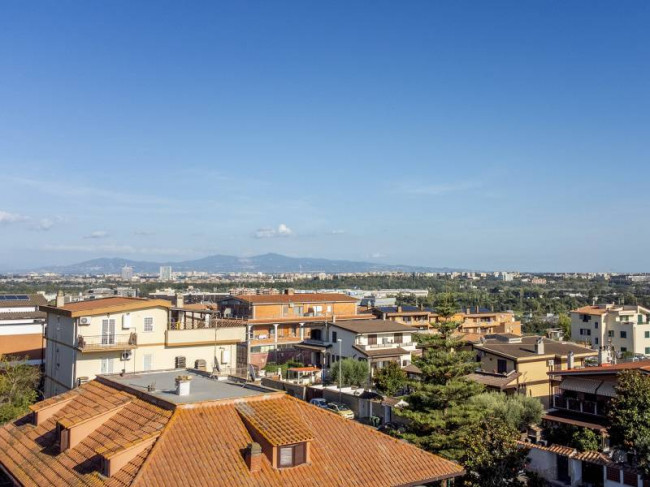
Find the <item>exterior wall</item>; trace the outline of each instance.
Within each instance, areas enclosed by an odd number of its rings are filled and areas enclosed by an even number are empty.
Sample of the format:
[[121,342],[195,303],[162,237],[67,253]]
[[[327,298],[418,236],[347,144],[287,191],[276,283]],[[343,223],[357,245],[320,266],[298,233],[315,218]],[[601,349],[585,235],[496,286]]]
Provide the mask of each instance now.
[[[637,354],[650,355],[650,333],[646,336],[646,332],[650,332],[650,327],[649,318],[644,308],[639,307],[635,310],[608,310],[604,315],[587,315],[576,312],[571,313],[571,339],[578,342],[587,341],[594,348],[611,345],[616,352],[631,352]],[[590,335],[581,334],[581,330],[589,330]],[[625,332],[626,337],[621,337],[621,332]],[[584,321],[584,316],[588,316],[588,321]]]
[[45,328],[45,322],[39,323],[27,318],[26,320],[6,320],[0,321],[0,355],[9,355],[22,358],[27,357],[30,363],[41,363],[44,356],[44,339],[43,335]]
[[[357,307],[356,303],[341,303],[323,302],[311,303],[307,302],[301,303],[295,303],[291,306],[287,304],[253,304],[253,319],[260,319],[291,318],[297,319],[312,313],[317,316],[346,315],[356,315]],[[296,314],[301,306],[303,310],[302,314]],[[321,306],[321,311],[315,311],[317,306]]]
[[556,455],[551,452],[535,448],[531,448],[526,456],[529,460],[526,469],[537,473],[545,479],[549,481],[553,481],[557,479],[557,466]]
[[[124,350],[119,347],[97,351],[84,351],[77,349],[77,334],[86,337],[101,337],[101,323],[108,315],[91,317],[90,325],[78,326],[78,320],[52,314],[48,315],[45,379],[45,398],[78,386],[79,377],[91,380],[102,373],[102,361],[110,360],[112,364],[112,373],[129,373],[145,371],[145,356],[149,370],[174,369],[176,357],[183,356],[186,360],[186,367],[191,368],[195,366],[196,360],[205,360],[207,370],[212,370],[216,362],[222,374],[234,373],[237,362],[237,344],[246,341],[246,330],[244,326],[227,328],[212,329],[167,330],[168,318],[167,309],[160,307],[126,313],[111,313],[110,318],[116,320],[116,335],[137,333],[137,345],[132,348],[130,356],[126,361],[121,358]],[[144,331],[144,320],[147,316],[153,318],[153,331]]]

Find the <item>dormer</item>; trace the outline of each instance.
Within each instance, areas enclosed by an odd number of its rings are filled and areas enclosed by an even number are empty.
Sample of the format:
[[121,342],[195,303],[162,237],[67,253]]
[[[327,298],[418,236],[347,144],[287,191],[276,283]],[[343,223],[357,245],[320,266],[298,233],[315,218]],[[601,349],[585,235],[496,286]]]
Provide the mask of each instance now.
[[112,443],[105,445],[94,451],[100,456],[101,462],[100,470],[103,475],[109,478],[113,476],[142,452],[152,445],[160,435],[160,431],[131,442],[127,442],[122,444]]
[[262,452],[272,466],[277,469],[291,468],[310,462],[311,458],[311,443],[313,439],[313,435],[302,419],[293,412],[293,408],[282,407],[277,401],[261,400],[254,401],[248,400],[237,405],[237,410],[253,441],[260,446]]

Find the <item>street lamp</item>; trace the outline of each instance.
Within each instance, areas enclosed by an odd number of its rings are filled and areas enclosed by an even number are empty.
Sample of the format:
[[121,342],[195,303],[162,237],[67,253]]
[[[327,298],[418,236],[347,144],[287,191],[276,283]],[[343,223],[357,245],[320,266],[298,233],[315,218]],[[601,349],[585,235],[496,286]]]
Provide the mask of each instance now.
[[339,402],[341,402],[342,396],[342,339],[338,338],[337,340],[339,347],[339,398]]

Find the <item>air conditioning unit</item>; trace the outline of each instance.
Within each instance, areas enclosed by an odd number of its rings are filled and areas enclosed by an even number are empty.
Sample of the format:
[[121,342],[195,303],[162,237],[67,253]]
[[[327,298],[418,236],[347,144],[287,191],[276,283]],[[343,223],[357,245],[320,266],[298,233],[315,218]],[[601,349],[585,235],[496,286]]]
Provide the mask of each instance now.
[[123,351],[121,355],[121,361],[127,361],[131,359],[132,355],[132,351],[128,350],[130,351]]
[[82,326],[87,326],[91,324],[91,317],[80,317],[79,320],[79,325]]

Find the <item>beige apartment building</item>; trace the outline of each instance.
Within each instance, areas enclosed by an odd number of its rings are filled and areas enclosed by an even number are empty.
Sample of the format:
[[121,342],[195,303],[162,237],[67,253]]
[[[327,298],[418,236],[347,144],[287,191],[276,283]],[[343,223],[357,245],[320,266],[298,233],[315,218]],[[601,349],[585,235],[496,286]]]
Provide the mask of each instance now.
[[603,348],[617,354],[628,352],[643,355],[650,355],[650,310],[641,306],[629,305],[603,304],[579,308],[571,312],[571,339],[577,342],[583,343],[595,349]]
[[[67,304],[59,307],[41,306],[41,310],[47,313],[47,340],[45,374],[45,397],[50,397],[74,388],[102,374],[127,373],[190,367],[208,371],[221,376],[246,374],[245,338],[246,328],[243,323],[236,320],[219,320],[208,310],[185,310],[172,307],[169,301],[116,297]],[[243,348],[244,354],[237,351]]]

